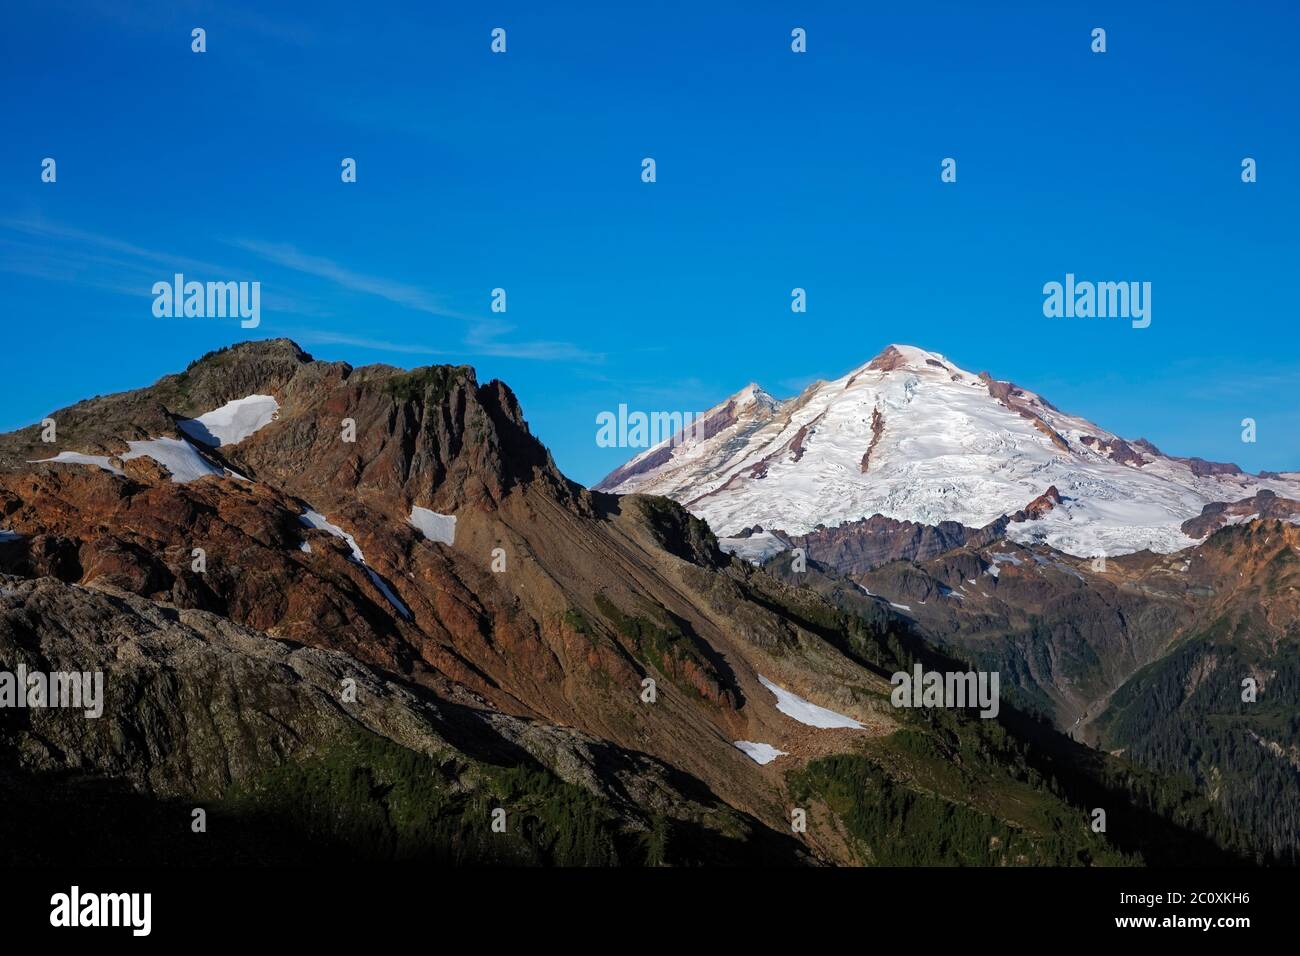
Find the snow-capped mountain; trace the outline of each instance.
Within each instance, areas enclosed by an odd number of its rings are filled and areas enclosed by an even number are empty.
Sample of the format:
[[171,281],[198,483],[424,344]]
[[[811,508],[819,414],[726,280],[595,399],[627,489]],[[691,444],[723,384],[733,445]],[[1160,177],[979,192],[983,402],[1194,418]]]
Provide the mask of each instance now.
[[753,384],[704,414],[704,426],[650,449],[607,476],[596,488],[621,493],[661,494],[678,500],[725,538],[755,525],[796,534],[874,515],[933,524],[950,519],[976,528],[1035,503],[1032,519],[1013,523],[1008,534],[1019,542],[1042,540],[1073,555],[1122,554],[1148,548],[1165,554],[1196,543],[1179,528],[1209,503],[1237,501],[1267,489],[1289,498],[1300,498],[1300,474],[1252,476],[1231,465],[1165,455],[1148,441],[1127,441],[1083,418],[1064,413],[1039,396],[1014,384],[960,369],[940,354],[905,345],[891,345],[868,363],[831,382],[815,382],[797,396],[780,402]]

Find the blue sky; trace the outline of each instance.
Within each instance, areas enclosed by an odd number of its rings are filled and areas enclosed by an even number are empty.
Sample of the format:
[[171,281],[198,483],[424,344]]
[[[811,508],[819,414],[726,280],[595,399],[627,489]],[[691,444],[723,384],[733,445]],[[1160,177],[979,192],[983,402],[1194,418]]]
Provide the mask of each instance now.
[[[144,385],[212,348],[251,337],[291,336],[316,357],[368,364],[467,363],[515,388],[532,427],[572,478],[593,483],[632,452],[595,446],[595,415],[606,409],[701,411],[755,379],[780,397],[865,362],[891,341],[915,344],[1027,387],[1117,433],[1252,469],[1300,469],[1300,358],[1295,280],[1300,242],[1299,58],[1293,53],[1300,11],[1293,3],[992,4],[720,3],[596,4],[249,4],[77,2],[8,3],[0,38],[0,282],[6,326],[1,430],[21,426],[81,397]],[[230,319],[155,319],[150,287],[179,269],[190,279],[261,281],[262,325],[250,333]],[[1154,321],[1141,331],[1120,320],[1044,318],[1042,285],[1069,272],[1082,279],[1151,281]],[[789,51],[794,26],[808,30],[808,54]],[[808,289],[808,313],[789,311],[793,287]],[[208,53],[190,52],[192,27],[207,29]],[[340,182],[342,157],[357,158],[358,182]],[[493,27],[507,29],[507,54],[489,52]],[[940,183],[942,158],[957,158],[958,182]],[[507,289],[508,313],[489,311],[492,288]],[[1260,181],[1242,184],[1240,161],[1256,158]],[[1090,30],[1107,29],[1107,53],[1090,53]],[[57,159],[58,183],[40,182],[40,161]],[[1258,420],[1258,443],[1241,442],[1241,419]],[[656,158],[658,182],[640,182],[644,156]]]

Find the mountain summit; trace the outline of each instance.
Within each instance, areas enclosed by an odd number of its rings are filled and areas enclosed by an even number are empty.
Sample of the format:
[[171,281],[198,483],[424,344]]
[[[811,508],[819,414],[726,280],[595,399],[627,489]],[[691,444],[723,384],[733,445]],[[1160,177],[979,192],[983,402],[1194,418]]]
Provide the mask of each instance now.
[[[832,381],[811,383],[800,395],[778,402],[753,385],[710,411],[706,434],[655,446],[603,479],[596,489],[668,495],[707,521],[716,533],[727,537],[755,525],[797,534],[875,515],[930,524],[954,520],[975,528],[1028,508],[1035,519],[1015,523],[1010,533],[1019,541],[1040,540],[1076,555],[1118,554],[1147,549],[1168,553],[1195,543],[1181,526],[1210,503],[1242,500],[1267,489],[1293,499],[1300,495],[1300,474],[1264,478],[1248,475],[1234,465],[1165,455],[1148,441],[1127,441],[1084,418],[1064,413],[1038,395],[1011,382],[963,370],[940,353],[894,343],[865,364]],[[1058,501],[1038,501],[1053,486]]]

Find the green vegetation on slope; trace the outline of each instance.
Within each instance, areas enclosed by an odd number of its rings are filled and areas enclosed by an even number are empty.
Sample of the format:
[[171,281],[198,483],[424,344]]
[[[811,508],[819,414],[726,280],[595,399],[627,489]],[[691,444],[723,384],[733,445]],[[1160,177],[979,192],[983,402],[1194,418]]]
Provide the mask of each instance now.
[[[317,757],[279,767],[252,785],[238,788],[229,793],[227,810],[243,816],[293,821],[294,836],[316,844],[342,846],[361,858],[379,861],[424,861],[449,864],[522,864],[585,865],[642,864],[651,861],[641,840],[622,832],[616,815],[587,791],[563,782],[542,768],[525,765],[501,768],[451,758],[440,761],[366,733]],[[493,809],[506,809],[506,832],[492,832]]]
[[[882,740],[869,755],[895,784],[974,808],[994,819],[1016,823],[1036,836],[1040,857],[1097,862],[1143,862],[1154,865],[1234,865],[1258,856],[1258,844],[1187,779],[1150,770],[1078,744],[1053,729],[1043,717],[1020,710],[1004,696],[1000,716],[985,721],[973,713],[942,709],[896,711],[908,728]],[[886,676],[919,662],[928,670],[967,670],[972,665],[929,645],[910,625],[830,578],[813,572],[807,575],[843,607],[830,610],[810,587],[789,587],[761,572],[748,575],[747,596],[789,617],[867,667]],[[1107,811],[1105,840],[1086,830],[1093,808]],[[827,773],[852,770],[853,763],[827,766],[819,779],[825,788]],[[917,830],[918,840],[930,840]]]
[[[1211,796],[1213,803],[1244,830],[1263,835],[1267,853],[1292,863],[1300,862],[1300,685],[1300,645],[1287,639],[1265,655],[1249,644],[1230,640],[1230,623],[1222,621],[1206,634],[1188,641],[1161,660],[1139,671],[1115,693],[1097,727],[1106,748],[1123,750],[1125,757],[1161,773],[1186,777]],[[1254,675],[1261,689],[1255,702],[1242,701],[1242,680]]]
[[1101,837],[1090,833],[1083,818],[1060,807],[1052,807],[1056,830],[1045,833],[1013,827],[992,814],[940,796],[898,784],[876,761],[861,755],[842,754],[816,760],[789,777],[795,800],[820,799],[837,815],[863,862],[889,866],[965,865],[1119,865],[1136,862],[1113,849]]
[[434,404],[442,402],[455,386],[465,381],[471,369],[466,366],[435,365],[392,376],[383,382],[382,390],[402,402],[410,402],[427,398]]
[[647,614],[656,612],[661,620],[652,620],[645,616],[624,613],[604,593],[597,593],[594,598],[597,608],[617,632],[632,643],[639,657],[652,666],[675,686],[694,697],[702,697],[700,690],[688,677],[692,671],[711,683],[718,693],[722,693],[725,682],[713,665],[682,626],[682,622],[662,608],[652,610],[647,607]]

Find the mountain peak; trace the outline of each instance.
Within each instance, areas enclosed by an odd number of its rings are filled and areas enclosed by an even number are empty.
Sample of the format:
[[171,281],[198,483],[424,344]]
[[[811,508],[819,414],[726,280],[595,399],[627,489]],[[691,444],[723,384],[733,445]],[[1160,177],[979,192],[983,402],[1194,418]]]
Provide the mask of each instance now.
[[752,381],[730,397],[724,405],[731,403],[737,409],[746,407],[750,405],[773,406],[777,404],[776,399],[772,396],[757,383]]
[[892,371],[902,369],[924,370],[930,368],[952,371],[957,370],[943,355],[914,346],[896,343],[889,345],[864,366],[860,370],[881,371]]
[[268,339],[246,340],[216,349],[206,353],[188,364],[189,369],[217,361],[224,355],[226,359],[239,358],[247,360],[286,361],[298,364],[303,364],[313,361],[313,357],[307,353],[293,340],[285,337]]

